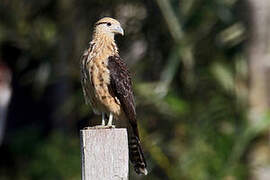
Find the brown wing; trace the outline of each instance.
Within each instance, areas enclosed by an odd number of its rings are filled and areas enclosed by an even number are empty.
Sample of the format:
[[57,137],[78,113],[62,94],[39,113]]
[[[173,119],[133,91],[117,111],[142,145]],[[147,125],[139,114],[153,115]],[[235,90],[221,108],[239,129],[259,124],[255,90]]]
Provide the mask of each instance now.
[[86,104],[90,104],[89,98],[87,94],[87,89],[88,75],[87,77],[88,71],[86,67],[86,64],[88,57],[89,52],[86,50],[83,55],[82,55],[80,64],[81,66],[81,83],[84,96],[84,99]]
[[88,49],[84,51],[83,55],[82,56],[80,61],[81,71],[81,83],[83,91],[84,97],[86,104],[91,104],[90,102],[90,98],[88,94],[87,93],[87,86],[90,82],[91,84],[91,80],[89,76],[89,72],[87,66],[88,62],[89,63],[91,59],[91,57],[89,57],[90,52],[91,52],[94,45],[94,43],[90,42],[90,45]]
[[[147,175],[146,163],[141,145],[137,126],[136,117],[135,105],[130,75],[126,64],[121,60],[119,56],[109,56],[108,67],[110,71],[110,83],[109,85],[110,93],[120,101],[121,107],[125,113],[128,119],[132,129],[128,128],[129,141],[129,151],[130,161],[134,164],[134,168],[137,173]],[[130,130],[134,132],[129,132]]]
[[114,96],[118,98],[125,113],[129,121],[136,136],[139,138],[139,135],[137,127],[136,116],[135,105],[133,93],[131,80],[127,65],[123,62],[119,56],[110,56],[109,59],[108,63],[108,67],[110,71],[110,83],[109,85],[110,93]]

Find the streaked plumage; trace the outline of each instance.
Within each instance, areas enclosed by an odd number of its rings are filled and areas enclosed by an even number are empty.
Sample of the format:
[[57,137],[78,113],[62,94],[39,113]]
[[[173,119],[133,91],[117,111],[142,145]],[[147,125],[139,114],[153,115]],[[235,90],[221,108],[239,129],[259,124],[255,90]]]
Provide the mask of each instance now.
[[103,18],[95,24],[95,27],[92,40],[88,49],[84,52],[81,63],[81,79],[84,96],[87,104],[90,104],[96,114],[102,114],[102,119],[104,119],[104,114],[106,114],[110,117],[108,125],[111,125],[110,122],[114,116],[116,127],[124,127],[128,129],[129,143],[129,149],[130,159],[134,166],[135,171],[139,174],[147,174],[145,158],[144,157],[140,142],[139,134],[137,126],[135,105],[130,75],[127,65],[122,61],[119,55],[117,45],[115,44],[114,37],[115,34],[124,34],[120,24],[117,20],[110,18]]

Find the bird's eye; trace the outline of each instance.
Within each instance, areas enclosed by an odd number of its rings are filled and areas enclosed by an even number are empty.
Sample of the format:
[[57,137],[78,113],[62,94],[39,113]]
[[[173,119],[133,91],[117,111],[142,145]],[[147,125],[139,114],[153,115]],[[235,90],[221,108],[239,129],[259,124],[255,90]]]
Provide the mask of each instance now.
[[107,23],[107,26],[111,26],[111,23]]

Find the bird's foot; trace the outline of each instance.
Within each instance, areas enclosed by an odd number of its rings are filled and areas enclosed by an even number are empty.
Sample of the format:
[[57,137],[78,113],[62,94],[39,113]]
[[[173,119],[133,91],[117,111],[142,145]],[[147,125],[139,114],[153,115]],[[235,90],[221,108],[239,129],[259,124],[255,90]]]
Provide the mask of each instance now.
[[89,130],[94,128],[89,126],[88,127],[84,127],[83,130]]
[[111,126],[107,125],[106,126],[104,125],[98,125],[96,126],[88,127],[84,127],[83,130],[87,130],[100,129],[111,129],[116,127],[113,125],[109,125]]
[[90,129],[108,129],[115,128],[115,126],[113,125],[98,125],[96,126],[90,127]]
[[111,128],[115,128],[115,125],[108,125],[105,127]]

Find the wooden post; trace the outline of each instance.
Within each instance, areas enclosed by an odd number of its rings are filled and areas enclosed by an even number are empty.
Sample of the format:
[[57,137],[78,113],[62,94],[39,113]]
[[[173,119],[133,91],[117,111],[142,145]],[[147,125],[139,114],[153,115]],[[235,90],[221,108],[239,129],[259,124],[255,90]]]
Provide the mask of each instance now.
[[93,127],[89,129],[80,131],[81,151],[81,156],[82,176],[82,180],[128,180],[128,160],[129,162],[127,130],[123,128],[98,129]]

